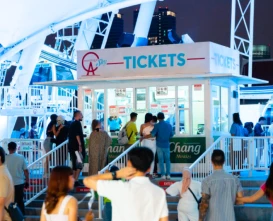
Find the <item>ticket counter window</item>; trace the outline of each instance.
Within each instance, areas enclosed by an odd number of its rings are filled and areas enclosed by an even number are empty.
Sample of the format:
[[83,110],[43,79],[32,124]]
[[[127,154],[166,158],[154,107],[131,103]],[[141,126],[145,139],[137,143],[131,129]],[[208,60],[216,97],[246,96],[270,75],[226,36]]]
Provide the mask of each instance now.
[[195,84],[197,85],[192,85],[192,131],[193,135],[203,135],[205,134],[204,127],[205,127],[204,122],[204,85],[202,84]]
[[95,108],[94,115],[95,113],[94,119],[96,119],[100,121],[101,123],[102,128],[104,128],[104,109],[105,111],[104,102],[104,89],[97,89],[95,90],[94,91]]
[[212,86],[213,107],[213,131],[220,132],[228,132],[228,89],[223,87],[217,86]]
[[145,114],[148,112],[146,102],[146,88],[136,88],[135,91],[136,103],[135,112],[139,114],[138,115],[136,123],[138,130],[140,129],[141,123],[142,125],[145,121]]
[[221,88],[221,116],[222,120],[221,131],[226,132],[230,131],[229,130],[228,125],[228,105],[229,107],[228,99],[229,101],[228,96],[228,88],[222,87]]
[[88,135],[91,131],[91,123],[93,118],[92,113],[92,93],[91,89],[85,89],[84,92],[84,108],[83,112],[84,116],[83,121],[84,125],[86,128]]
[[[118,88],[116,89],[112,88],[114,89],[109,89],[107,90],[108,94],[107,93],[108,99],[108,117],[107,122],[108,120],[108,126],[107,130],[109,131],[115,128],[110,128],[110,126],[109,121],[114,118],[115,119],[120,119],[118,120],[120,123],[121,127],[125,125],[130,119],[130,114],[133,110],[133,101],[134,103],[133,94],[133,88],[126,88],[122,89]],[[117,135],[118,131],[114,132],[116,133],[110,133],[113,135]]]
[[165,120],[170,123],[172,127],[174,132],[175,132],[175,124],[176,120],[175,107],[175,86],[166,86],[162,87],[150,87],[149,90],[149,101],[150,101],[148,109],[150,113],[154,114],[152,115],[157,115],[158,112],[163,112],[165,115]]
[[178,93],[177,91],[178,97],[178,108],[179,122],[178,128],[179,134],[181,134],[185,135],[190,134],[189,115],[189,86],[178,86]]

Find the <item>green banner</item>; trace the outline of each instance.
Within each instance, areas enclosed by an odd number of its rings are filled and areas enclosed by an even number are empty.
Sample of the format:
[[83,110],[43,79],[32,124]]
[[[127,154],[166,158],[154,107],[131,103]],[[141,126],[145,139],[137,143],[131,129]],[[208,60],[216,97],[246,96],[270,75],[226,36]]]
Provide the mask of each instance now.
[[126,148],[125,147],[124,145],[119,145],[118,143],[118,139],[116,138],[112,138],[112,145],[109,147],[108,152],[108,161],[109,163],[115,159],[117,157],[123,152],[124,152]]
[[206,141],[205,137],[175,137],[171,139],[170,143],[171,159],[171,163],[191,163],[195,162],[198,158],[200,156],[205,152],[206,148]]
[[[206,148],[206,141],[205,137],[175,137],[170,140],[171,162],[172,163],[192,163],[197,160],[199,156],[200,156],[205,152]],[[125,146],[122,146],[118,144],[117,138],[113,138],[112,143],[108,150],[108,162],[110,162],[116,158],[118,156],[125,150]]]

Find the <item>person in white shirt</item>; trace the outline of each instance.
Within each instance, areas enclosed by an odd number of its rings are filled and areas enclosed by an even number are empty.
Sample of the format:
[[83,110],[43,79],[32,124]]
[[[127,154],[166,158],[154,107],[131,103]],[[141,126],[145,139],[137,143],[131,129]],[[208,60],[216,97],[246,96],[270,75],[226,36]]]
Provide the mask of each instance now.
[[[131,150],[128,154],[128,158],[127,167],[115,172],[91,176],[84,179],[84,185],[87,187],[97,191],[100,196],[107,197],[112,203],[112,221],[168,221],[168,211],[166,197],[164,190],[150,182],[149,178],[145,177],[145,174],[149,172],[152,161],[153,163],[154,155],[150,149],[143,147],[139,147]],[[129,180],[128,182],[118,181],[112,181],[117,178],[124,178]]]
[[178,212],[178,220],[181,221],[198,221],[199,217],[199,213],[197,200],[199,201],[201,197],[201,182],[196,181],[192,180],[192,176],[191,172],[189,168],[184,168],[183,171],[183,177],[182,181],[178,182],[176,182],[166,189],[166,193],[172,196],[176,196],[179,195],[180,197],[179,203],[177,208]]

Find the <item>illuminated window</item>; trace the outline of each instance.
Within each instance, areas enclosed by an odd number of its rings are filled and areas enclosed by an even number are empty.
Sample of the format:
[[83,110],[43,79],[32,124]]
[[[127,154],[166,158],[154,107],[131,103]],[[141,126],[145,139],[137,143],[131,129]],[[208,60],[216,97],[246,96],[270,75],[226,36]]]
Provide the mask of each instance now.
[[167,15],[170,16],[175,17],[177,15],[175,13],[171,11],[167,11]]
[[118,13],[116,16],[118,17],[116,18],[122,18],[121,14]]

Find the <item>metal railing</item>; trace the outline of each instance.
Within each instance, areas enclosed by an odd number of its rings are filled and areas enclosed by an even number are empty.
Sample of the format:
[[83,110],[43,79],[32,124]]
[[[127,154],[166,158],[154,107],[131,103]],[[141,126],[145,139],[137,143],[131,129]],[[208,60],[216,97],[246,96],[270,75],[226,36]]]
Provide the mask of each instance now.
[[48,97],[47,89],[45,86],[33,85],[26,88],[16,88],[7,86],[3,87],[0,88],[0,106],[4,109],[14,109],[12,108],[23,109],[29,108],[33,109],[46,108],[46,104],[48,104],[43,101],[47,101]]
[[64,165],[69,166],[70,163],[68,151],[68,140],[67,140],[49,152],[45,154],[37,160],[27,166],[30,174],[30,184],[29,188],[25,191],[25,205],[27,205],[44,193],[47,189],[47,185],[49,180],[49,174],[52,168],[53,168],[59,165]]
[[200,181],[212,173],[213,167],[210,159],[213,151],[216,149],[221,149],[220,146],[222,143],[223,137],[220,137],[198,158],[190,167],[194,179]]
[[[140,142],[139,140],[136,142],[128,148],[120,155],[116,158],[100,171],[97,173],[101,174],[105,173],[110,167],[114,165],[118,167],[119,169],[123,168],[127,166],[128,156],[128,154],[133,148],[138,147],[140,146]],[[98,199],[99,203],[99,216],[100,220],[102,218],[103,202],[103,197],[100,196]]]
[[26,159],[28,164],[32,163],[42,157],[43,153],[44,153],[43,148],[43,144],[44,140],[38,139],[19,139],[12,138],[8,139],[4,139],[0,141],[0,146],[3,147],[7,155],[9,153],[8,148],[8,143],[13,142],[15,142],[17,145],[17,153],[22,154],[25,158]]
[[230,137],[222,136],[215,141],[190,167],[191,170],[195,179],[200,181],[212,173],[213,169],[211,161],[211,156],[214,149],[220,149],[224,151],[226,160],[224,167],[227,172],[235,173],[242,172],[248,172],[248,176],[252,176],[252,171],[257,170],[261,171],[265,171],[265,174],[268,174],[269,168],[272,162],[273,152],[271,146],[273,146],[273,137]]

